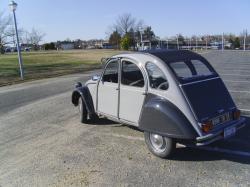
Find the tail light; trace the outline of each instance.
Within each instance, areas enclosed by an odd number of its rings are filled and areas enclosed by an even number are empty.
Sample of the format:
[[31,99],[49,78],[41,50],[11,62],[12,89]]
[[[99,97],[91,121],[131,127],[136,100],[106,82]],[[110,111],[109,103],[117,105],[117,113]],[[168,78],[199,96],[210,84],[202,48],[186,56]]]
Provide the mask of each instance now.
[[207,133],[208,132],[212,130],[213,129],[213,125],[212,121],[206,121],[203,125],[202,123],[202,128],[203,132]]
[[237,110],[233,112],[233,119],[236,120],[240,119],[241,114],[240,110]]

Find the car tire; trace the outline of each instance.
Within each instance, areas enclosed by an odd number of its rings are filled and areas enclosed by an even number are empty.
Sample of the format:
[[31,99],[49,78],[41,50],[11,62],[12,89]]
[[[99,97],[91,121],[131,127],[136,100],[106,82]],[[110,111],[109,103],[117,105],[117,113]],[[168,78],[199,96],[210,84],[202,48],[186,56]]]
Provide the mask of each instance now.
[[80,119],[81,123],[87,123],[88,119],[88,114],[85,102],[83,101],[82,97],[79,97],[78,102],[78,107],[80,115]]
[[176,147],[176,143],[175,142],[172,138],[164,137],[160,135],[154,133],[146,132],[145,130],[144,135],[145,141],[147,146],[151,153],[152,153],[157,156],[161,158],[169,158],[173,153]]

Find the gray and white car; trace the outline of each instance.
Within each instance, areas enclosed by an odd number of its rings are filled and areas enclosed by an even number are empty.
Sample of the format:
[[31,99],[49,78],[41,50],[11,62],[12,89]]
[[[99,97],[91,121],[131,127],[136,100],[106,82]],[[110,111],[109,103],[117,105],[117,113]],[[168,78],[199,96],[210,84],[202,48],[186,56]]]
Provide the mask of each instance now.
[[236,106],[222,80],[207,60],[200,55],[190,51],[184,50],[154,50],[156,51],[138,52],[116,55],[106,60],[102,74],[94,76],[84,86],[80,83],[77,83],[72,95],[72,102],[75,106],[79,106],[81,118],[81,122],[85,123],[89,120],[97,119],[99,116],[103,116],[111,120],[136,127],[140,130],[144,132],[146,144],[151,152],[156,155],[163,158],[169,157],[176,147],[176,143],[189,144],[200,146],[209,144],[220,139],[225,139],[234,135],[237,130],[245,126],[245,119],[240,116],[240,111]]

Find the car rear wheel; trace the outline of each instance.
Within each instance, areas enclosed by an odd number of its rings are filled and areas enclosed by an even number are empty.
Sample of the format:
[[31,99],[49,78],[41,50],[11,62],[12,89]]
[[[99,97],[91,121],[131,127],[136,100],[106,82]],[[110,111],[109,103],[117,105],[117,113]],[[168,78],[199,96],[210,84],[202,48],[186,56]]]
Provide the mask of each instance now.
[[153,133],[148,132],[144,132],[145,141],[149,150],[155,155],[162,158],[167,158],[171,156],[171,155],[174,151],[176,147],[176,144],[172,138],[164,137],[160,135]]
[[88,114],[85,103],[84,102],[82,98],[80,97],[79,96],[78,105],[80,116],[80,121],[83,123],[87,123]]

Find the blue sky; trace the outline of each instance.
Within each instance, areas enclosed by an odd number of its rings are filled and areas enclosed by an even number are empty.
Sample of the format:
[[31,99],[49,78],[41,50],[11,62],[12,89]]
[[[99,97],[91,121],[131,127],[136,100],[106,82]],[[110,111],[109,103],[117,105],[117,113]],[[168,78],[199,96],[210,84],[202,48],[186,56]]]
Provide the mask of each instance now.
[[[125,0],[121,1],[117,0],[39,0],[15,0],[18,4],[17,17],[19,26],[30,31],[33,27],[46,33],[44,40],[49,41],[63,40],[67,38],[74,39],[82,39],[105,38],[108,30],[108,26],[113,24],[118,15],[125,13],[130,13],[135,17],[144,20],[145,25],[150,25],[158,36],[162,38],[171,36],[180,33],[186,36],[194,34],[218,34],[223,32],[239,34],[244,29],[250,30],[250,0],[159,0]],[[7,16],[9,13],[8,4],[9,0],[0,0],[0,12],[4,12]]]

